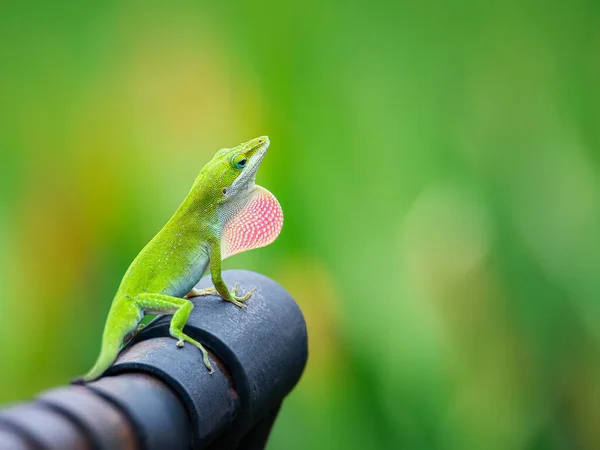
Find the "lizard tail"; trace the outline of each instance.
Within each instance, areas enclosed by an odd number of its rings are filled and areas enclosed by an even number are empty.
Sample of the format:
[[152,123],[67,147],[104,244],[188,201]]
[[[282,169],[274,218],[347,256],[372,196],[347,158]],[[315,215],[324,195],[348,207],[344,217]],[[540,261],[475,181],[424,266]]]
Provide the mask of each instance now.
[[99,355],[92,369],[82,377],[72,382],[76,384],[92,381],[100,377],[113,363],[117,358],[125,336],[136,328],[141,319],[141,315],[138,310],[130,312],[134,314],[124,314],[120,307],[115,310],[114,306],[109,313],[106,325],[103,334],[101,350]]
[[79,381],[86,382],[92,381],[98,378],[110,367],[117,357],[125,334],[121,335],[121,333],[106,333],[112,330],[105,330],[103,337],[101,351],[92,369],[83,376]]

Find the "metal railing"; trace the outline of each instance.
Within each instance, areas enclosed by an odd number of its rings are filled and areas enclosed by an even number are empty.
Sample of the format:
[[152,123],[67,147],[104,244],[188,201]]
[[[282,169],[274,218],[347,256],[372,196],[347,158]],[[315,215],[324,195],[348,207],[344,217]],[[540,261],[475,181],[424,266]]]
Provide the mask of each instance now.
[[[158,317],[126,344],[117,361],[101,379],[91,383],[57,388],[43,393],[31,402],[15,405],[0,412],[0,450],[68,450],[72,449],[109,450],[142,449],[146,450],[181,449],[263,449],[282,401],[299,380],[307,360],[307,338],[305,322],[298,306],[286,291],[275,282],[261,275],[246,271],[227,271],[222,275],[229,286],[238,281],[243,292],[252,288],[257,288],[244,311],[214,296],[194,298],[195,307],[185,328],[186,333],[203,343],[209,349],[216,371],[211,376],[204,366],[200,351],[188,343],[180,350],[168,333],[170,316]],[[198,287],[208,287],[211,281],[203,278]]]

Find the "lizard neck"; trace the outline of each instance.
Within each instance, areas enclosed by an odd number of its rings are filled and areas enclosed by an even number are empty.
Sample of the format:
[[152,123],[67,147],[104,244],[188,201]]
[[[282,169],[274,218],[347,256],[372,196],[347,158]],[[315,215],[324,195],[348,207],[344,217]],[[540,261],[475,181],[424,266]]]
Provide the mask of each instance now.
[[247,202],[251,195],[254,187],[253,183],[251,187],[246,187],[238,192],[232,197],[224,201],[221,191],[219,191],[220,195],[213,190],[205,190],[196,188],[195,186],[177,210],[170,221],[184,226],[212,237],[220,238],[220,234],[225,223]]
[[193,232],[209,233],[211,231],[216,231],[222,226],[219,222],[219,216],[217,212],[219,208],[219,200],[213,192],[201,189],[199,189],[196,185],[188,195],[169,221],[169,224],[176,224]]

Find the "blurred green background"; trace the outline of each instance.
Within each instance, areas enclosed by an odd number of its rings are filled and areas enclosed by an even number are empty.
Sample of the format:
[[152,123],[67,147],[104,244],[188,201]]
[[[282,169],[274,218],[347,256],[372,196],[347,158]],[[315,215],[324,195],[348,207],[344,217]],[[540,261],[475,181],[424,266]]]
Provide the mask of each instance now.
[[311,358],[301,382],[287,400],[271,437],[269,449],[341,448],[456,449],[600,449],[600,88],[600,3],[591,1],[327,2],[309,0],[301,3],[266,1],[188,3],[148,2],[98,2],[94,3],[2,2],[0,15],[0,403],[21,400],[82,373],[94,362],[108,305],[130,261],[168,219],[187,192],[198,171],[216,150],[268,133],[272,143],[257,180],[278,196],[287,219],[276,244],[228,260],[225,267],[257,270],[281,282],[296,298],[307,317]]

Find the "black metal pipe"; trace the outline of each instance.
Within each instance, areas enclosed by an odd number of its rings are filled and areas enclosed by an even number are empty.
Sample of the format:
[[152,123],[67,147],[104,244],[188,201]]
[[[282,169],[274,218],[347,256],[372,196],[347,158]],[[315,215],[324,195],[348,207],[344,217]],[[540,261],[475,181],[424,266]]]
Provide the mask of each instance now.
[[[32,402],[14,406],[0,412],[0,450],[74,450],[179,449],[202,448],[214,449],[263,448],[282,401],[299,380],[307,359],[307,339],[305,323],[301,311],[286,291],[275,282],[261,275],[246,271],[227,271],[222,274],[229,286],[239,282],[242,292],[257,288],[244,310],[215,296],[193,298],[195,306],[184,332],[206,345],[216,370],[211,376],[203,364],[200,351],[187,343],[181,350],[167,332],[170,316],[158,317],[127,344],[116,362],[102,378],[92,383],[58,388],[44,393]],[[202,279],[198,288],[210,286],[210,279]]]

